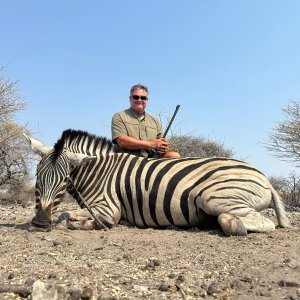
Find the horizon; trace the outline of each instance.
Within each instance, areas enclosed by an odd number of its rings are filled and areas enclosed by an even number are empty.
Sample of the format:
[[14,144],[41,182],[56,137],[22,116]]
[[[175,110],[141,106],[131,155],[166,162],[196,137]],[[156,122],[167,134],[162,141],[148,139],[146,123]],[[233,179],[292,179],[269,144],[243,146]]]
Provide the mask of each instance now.
[[[277,123],[284,120],[282,109],[290,100],[299,101],[300,90],[299,83],[300,21],[298,16],[300,2],[295,0],[282,2],[274,0],[243,2],[232,0],[224,2],[198,1],[194,0],[184,3],[178,0],[153,1],[148,2],[133,0],[127,1],[113,0],[109,2],[92,0],[85,3],[78,1],[61,1],[42,2],[31,0],[24,2],[14,0],[2,3],[3,14],[0,24],[4,29],[0,51],[1,65],[6,66],[2,72],[9,81],[19,80],[17,87],[29,106],[26,110],[19,112],[16,119],[20,124],[28,123],[35,134],[35,138],[50,146],[59,138],[63,130],[70,128],[84,130],[97,135],[110,137],[110,124],[113,113],[129,108],[129,88],[139,82],[149,87],[149,103],[146,111],[152,114],[162,113],[166,116],[172,115],[177,104],[181,105],[172,127],[173,131],[211,139],[221,143],[235,153],[235,158],[245,160],[268,176],[287,176],[292,172],[300,172],[291,162],[283,162],[266,150],[264,144]],[[168,124],[162,119],[164,128]]]

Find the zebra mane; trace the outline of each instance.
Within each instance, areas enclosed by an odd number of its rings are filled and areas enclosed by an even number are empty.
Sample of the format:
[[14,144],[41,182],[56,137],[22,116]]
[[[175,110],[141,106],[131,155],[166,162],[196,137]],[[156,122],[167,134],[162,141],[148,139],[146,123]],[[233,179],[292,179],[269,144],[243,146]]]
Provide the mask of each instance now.
[[54,148],[54,152],[56,156],[60,155],[63,150],[66,149],[72,152],[86,154],[92,156],[101,155],[99,154],[105,155],[111,153],[121,152],[121,149],[110,140],[105,137],[99,137],[93,134],[91,134],[85,131],[69,129],[64,131],[63,132],[61,138],[55,143]]

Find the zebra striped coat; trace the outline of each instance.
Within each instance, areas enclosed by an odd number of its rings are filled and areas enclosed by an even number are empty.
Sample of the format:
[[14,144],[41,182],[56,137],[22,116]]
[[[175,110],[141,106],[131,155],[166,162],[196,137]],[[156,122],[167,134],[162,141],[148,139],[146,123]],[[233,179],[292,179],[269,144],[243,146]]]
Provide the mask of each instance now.
[[[264,232],[274,230],[275,226],[272,221],[262,216],[259,212],[268,206],[273,198],[279,225],[283,227],[289,227],[289,222],[284,207],[277,193],[263,174],[249,164],[236,160],[221,157],[205,158],[157,159],[147,159],[123,153],[119,153],[117,147],[111,141],[81,131],[69,130],[63,132],[61,139],[51,149],[31,138],[27,138],[33,150],[43,156],[37,168],[36,197],[36,214],[32,221],[32,225],[36,228],[50,228],[52,215],[62,198],[66,190],[81,203],[78,193],[85,199],[88,206],[106,227],[110,227],[118,223],[122,217],[134,225],[142,227],[163,227],[172,225],[188,227],[195,226],[204,226],[209,218],[216,218],[224,231],[227,235],[245,235],[249,231]],[[70,227],[74,228],[87,229],[99,227],[92,219],[70,223]],[[73,215],[70,219],[74,221],[79,220]],[[72,180],[74,186],[69,184],[68,177]]]

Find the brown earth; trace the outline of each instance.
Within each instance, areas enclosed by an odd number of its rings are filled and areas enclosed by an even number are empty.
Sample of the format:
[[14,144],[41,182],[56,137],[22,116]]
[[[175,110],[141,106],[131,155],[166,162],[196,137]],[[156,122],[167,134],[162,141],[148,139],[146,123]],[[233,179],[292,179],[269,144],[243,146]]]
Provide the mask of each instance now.
[[[174,228],[160,230],[135,228],[127,225],[119,225],[108,231],[73,231],[66,229],[66,224],[60,224],[50,232],[28,232],[29,223],[33,215],[33,205],[24,207],[11,202],[2,200],[0,204],[0,299],[19,299],[26,296],[31,299],[192,299],[300,299],[300,213],[295,211],[290,214],[294,229],[278,229],[269,233],[252,233],[245,237],[226,237],[219,229],[201,230],[196,229],[182,230]],[[273,210],[263,212],[276,222]],[[67,207],[75,208],[74,204]],[[66,204],[60,209],[65,210]]]

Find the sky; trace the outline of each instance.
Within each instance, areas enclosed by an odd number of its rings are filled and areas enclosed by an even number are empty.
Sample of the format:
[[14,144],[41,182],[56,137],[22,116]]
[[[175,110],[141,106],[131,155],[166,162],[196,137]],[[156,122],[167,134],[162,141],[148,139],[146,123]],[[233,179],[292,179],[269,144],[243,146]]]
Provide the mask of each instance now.
[[[298,101],[300,97],[300,1],[254,0],[153,0],[149,1],[141,0],[56,0],[46,1],[0,0],[1,10],[0,26],[1,30],[0,55],[0,66],[6,66],[1,73],[9,80],[18,82],[17,86],[29,107],[17,115],[17,121],[21,124],[29,124],[36,138],[49,146],[53,145],[64,130],[69,128],[85,130],[96,135],[111,137],[110,127],[112,115],[129,107],[129,91],[132,84],[141,83],[149,87],[148,113],[172,116],[177,104],[181,105],[173,125],[173,131],[208,138],[219,142],[235,153],[235,158],[244,160],[252,164],[268,176],[288,176],[290,172],[298,172],[291,163],[283,162],[266,150],[264,144],[277,124],[284,119],[282,108],[291,100]],[[165,128],[167,121],[163,117],[162,122]]]

